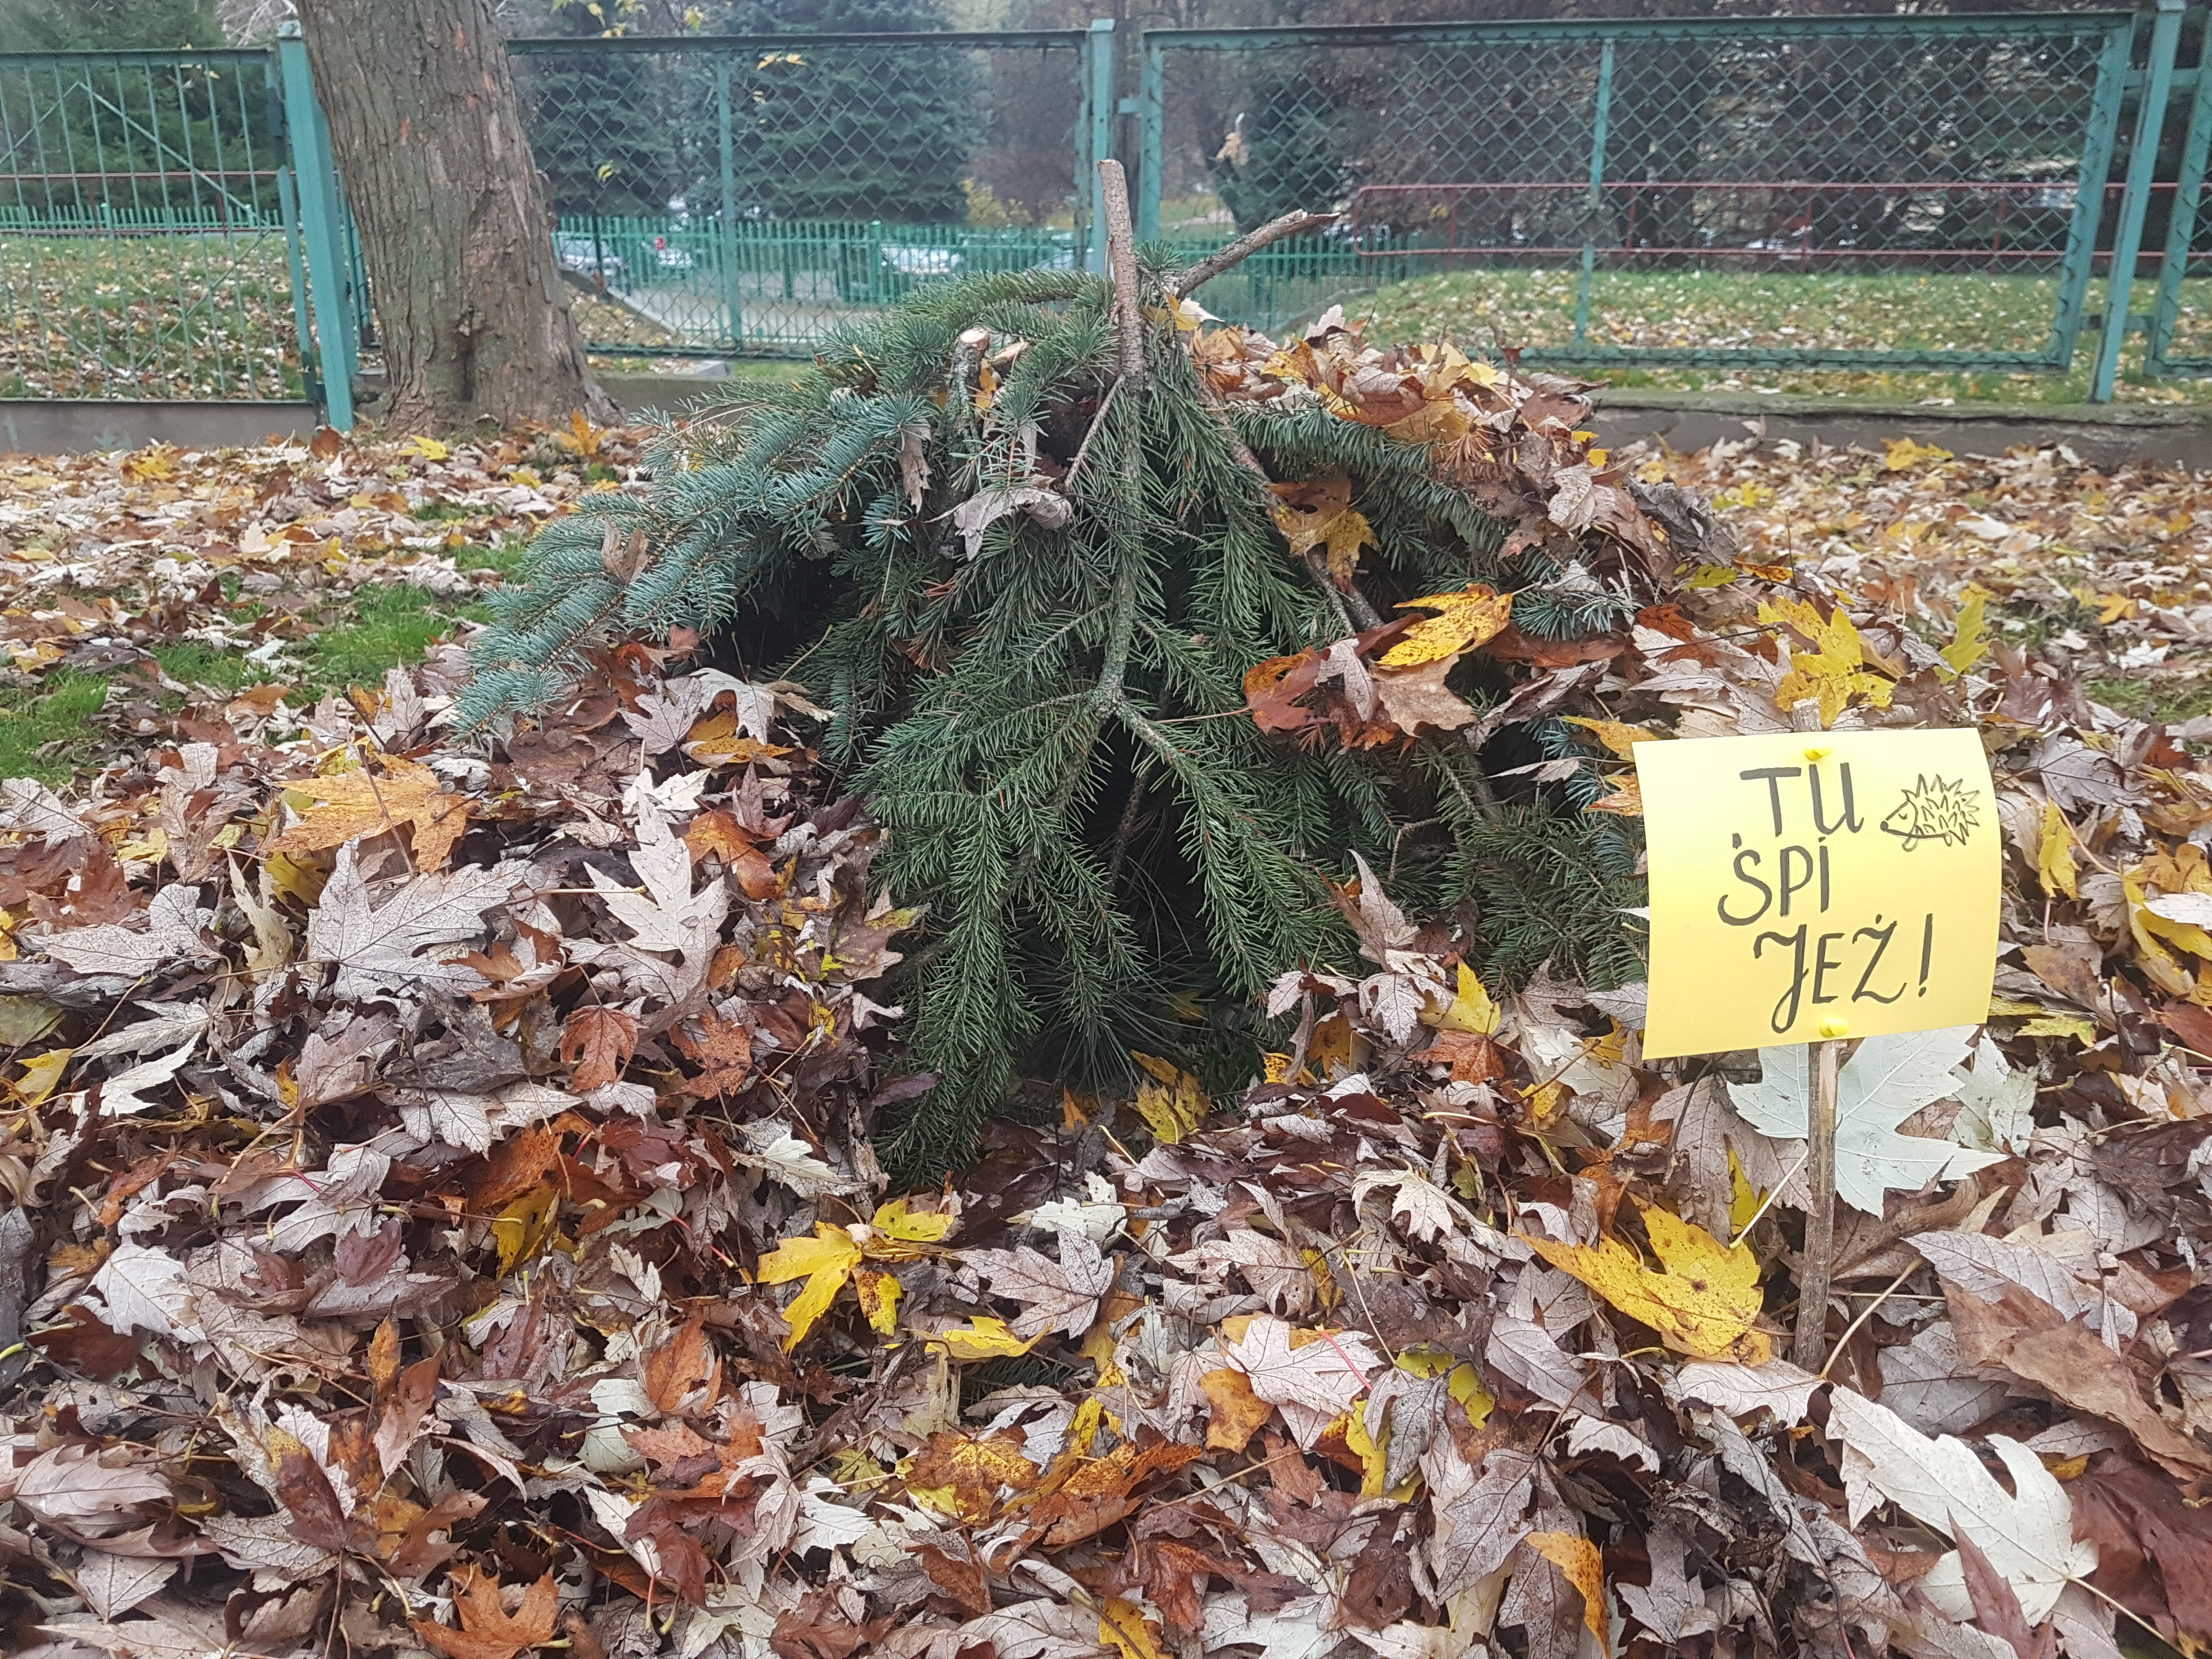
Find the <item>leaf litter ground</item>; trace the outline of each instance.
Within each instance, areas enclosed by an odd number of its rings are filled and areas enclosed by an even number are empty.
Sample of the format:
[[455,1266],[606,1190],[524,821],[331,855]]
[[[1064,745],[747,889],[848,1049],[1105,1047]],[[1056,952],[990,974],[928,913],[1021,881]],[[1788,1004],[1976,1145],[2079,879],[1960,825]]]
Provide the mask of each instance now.
[[[2212,782],[2197,756],[2206,512],[2186,474],[2091,471],[2055,449],[1992,459],[1729,445],[1691,457],[1594,451],[1571,388],[1381,362],[1325,333],[1304,359],[1217,334],[1200,347],[1224,398],[1298,381],[1422,426],[1491,408],[1544,446],[1486,497],[1529,534],[1648,539],[1663,483],[1712,495],[1721,526],[1680,517],[1676,591],[1571,663],[1542,661],[1485,726],[1566,713],[1584,747],[1500,789],[1563,786],[1632,817],[1633,742],[1789,726],[1784,704],[1818,699],[1838,724],[1977,724],[1993,750],[2008,848],[2005,935],[1987,1024],[1862,1045],[1822,1374],[1789,1364],[1804,1185],[1802,1066],[1640,1060],[1641,987],[1485,982],[1451,920],[1405,916],[1370,871],[1338,872],[1364,959],[1287,974],[1268,1000],[1293,1036],[1231,1099],[1152,1055],[1133,1101],[1066,1100],[1057,1121],[1001,1121],[980,1162],[931,1192],[889,1193],[866,1139],[872,1114],[914,1093],[881,981],[919,918],[870,881],[878,832],[817,765],[805,690],[735,681],[646,641],[608,649],[556,713],[491,746],[452,741],[439,720],[467,667],[449,641],[347,689],[323,652],[400,586],[458,607],[521,526],[623,476],[629,437],[585,431],[471,450],[347,446],[12,465],[5,581],[18,720],[76,696],[64,765],[4,785],[0,1381],[9,1389],[0,1597],[9,1650],[49,1656],[396,1652],[1030,1659],[1802,1652],[2094,1656],[2212,1641],[2212,1296],[2203,1282],[2212,1024]],[[1437,594],[1418,620],[1255,668],[1251,711],[1278,740],[1371,744],[1460,721],[1437,664],[1516,643],[1497,596]],[[1353,571],[1359,526],[1310,538]]]

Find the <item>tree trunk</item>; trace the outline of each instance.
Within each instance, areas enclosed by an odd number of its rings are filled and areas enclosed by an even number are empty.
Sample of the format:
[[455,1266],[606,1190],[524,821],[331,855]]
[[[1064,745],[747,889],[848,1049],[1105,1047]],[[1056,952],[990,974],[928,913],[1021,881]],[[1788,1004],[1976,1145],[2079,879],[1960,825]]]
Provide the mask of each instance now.
[[489,0],[298,0],[304,41],[364,251],[388,380],[381,421],[392,431],[447,431],[479,418],[562,423],[578,409],[603,423],[616,417],[613,404],[591,380],[550,242],[546,195],[523,130],[515,86]]

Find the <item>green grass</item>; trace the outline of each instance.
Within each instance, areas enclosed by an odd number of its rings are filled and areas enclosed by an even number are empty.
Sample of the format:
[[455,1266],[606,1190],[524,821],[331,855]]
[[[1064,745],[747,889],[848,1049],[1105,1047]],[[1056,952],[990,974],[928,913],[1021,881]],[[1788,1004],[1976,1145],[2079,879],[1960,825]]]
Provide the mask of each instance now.
[[[1837,349],[1900,351],[2040,349],[2056,311],[2057,283],[2051,277],[1968,274],[1674,270],[1597,272],[1593,283],[1588,338],[1595,345],[1626,348]],[[1392,341],[1449,339],[1472,351],[1493,352],[1498,345],[1564,346],[1571,340],[1579,273],[1568,268],[1452,270],[1415,277],[1345,302],[1348,313],[1372,315],[1374,337]],[[1592,370],[1611,386],[1716,392],[1765,392],[1907,402],[1947,398],[1960,402],[2075,403],[2086,401],[2094,342],[2086,332],[2068,374],[1929,368],[1615,368]],[[2211,353],[2212,280],[2193,280],[2185,287],[2179,350]],[[2135,401],[2212,401],[2212,379],[2122,385],[2119,396]],[[2094,314],[2103,307],[2102,283],[2092,285],[2087,309]],[[2123,377],[2140,365],[2141,346],[2132,342]]]
[[[276,674],[237,652],[193,641],[155,645],[150,649],[167,678],[180,684],[234,693],[280,677],[298,690],[295,702],[356,685],[379,686],[386,668],[413,664],[459,620],[482,620],[487,611],[481,604],[458,604],[412,583],[360,589],[350,608],[350,619],[313,635],[292,653],[307,669]],[[0,776],[33,776],[52,785],[64,784],[97,764],[110,744],[95,723],[111,682],[106,678],[64,669],[45,678],[39,691],[0,690]],[[465,568],[510,570],[521,556],[520,544],[498,550],[469,550]]]
[[127,397],[166,399],[246,399],[298,398],[301,386],[285,241],[279,231],[109,236],[0,234],[0,398]]
[[356,622],[313,636],[304,649],[316,689],[336,690],[350,684],[379,685],[386,669],[418,662],[427,648],[459,618],[477,615],[476,607],[461,605],[410,583],[362,589],[356,596]]
[[2212,684],[2203,684],[2184,686],[2169,685],[2139,678],[2094,680],[2085,689],[2091,698],[2124,714],[2144,720],[2178,722],[2212,714]]
[[92,721],[104,705],[109,682],[104,678],[65,669],[46,678],[43,694],[0,690],[0,776],[33,776],[52,784],[62,783],[80,769],[79,761],[91,752],[95,740]]

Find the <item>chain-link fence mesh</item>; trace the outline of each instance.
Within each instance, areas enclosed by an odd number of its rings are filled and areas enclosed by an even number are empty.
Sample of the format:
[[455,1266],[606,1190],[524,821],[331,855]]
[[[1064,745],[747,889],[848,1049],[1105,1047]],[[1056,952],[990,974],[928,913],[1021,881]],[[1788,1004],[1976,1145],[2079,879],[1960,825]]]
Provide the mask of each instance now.
[[510,43],[534,155],[550,185],[558,261],[572,286],[586,341],[598,351],[656,355],[808,350],[923,282],[981,271],[1072,266],[1082,244],[1083,34],[1069,32],[867,41],[839,36],[636,42],[529,40]]
[[1296,207],[1348,209],[1336,228],[1249,262],[1242,282],[1208,289],[1210,309],[1268,327],[1392,282],[1431,285],[1434,324],[1559,360],[1612,363],[2063,367],[2084,313],[2100,227],[2118,211],[2118,192],[2106,191],[2133,21],[2108,13],[2004,18],[1751,19],[1684,22],[1437,26],[1267,32],[1153,31],[1146,37],[1154,224],[1170,240],[1199,247]]
[[0,397],[254,400],[300,396],[301,386],[276,106],[267,53],[221,51],[0,57]]
[[2145,370],[2152,377],[2212,376],[2212,200],[2208,200],[2207,167],[2212,157],[2212,80],[2203,76],[2203,63],[2212,35],[2199,32],[2197,45],[2198,81],[2192,97],[2177,99],[2167,125],[2167,135],[2180,134],[2172,181],[2155,184],[2148,207],[2143,246],[2158,252],[2158,281],[2147,333]]

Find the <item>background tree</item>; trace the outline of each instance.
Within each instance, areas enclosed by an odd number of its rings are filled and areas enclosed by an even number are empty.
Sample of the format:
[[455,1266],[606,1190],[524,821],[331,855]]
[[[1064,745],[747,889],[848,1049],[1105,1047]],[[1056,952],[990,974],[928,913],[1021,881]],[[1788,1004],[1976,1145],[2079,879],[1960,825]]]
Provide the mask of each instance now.
[[[656,64],[647,58],[587,49],[538,58],[527,64],[532,109],[530,131],[534,152],[549,183],[552,210],[556,214],[637,217],[661,215],[672,193],[668,109],[655,84]],[[588,40],[625,27],[635,9],[611,6],[603,0],[554,0],[548,32]]]
[[489,0],[300,0],[303,33],[367,262],[390,389],[381,416],[394,429],[447,429],[479,417],[562,421],[580,408],[602,422],[615,417],[613,404],[590,380],[550,240],[547,196],[522,126],[515,86]]
[[[913,222],[962,222],[968,212],[963,183],[977,130],[965,63],[953,52],[848,48],[810,60],[803,54],[772,57],[746,75],[738,106],[753,112],[740,137],[746,172],[778,218],[879,218]],[[730,27],[749,33],[928,32],[948,26],[937,0],[785,0],[734,9]]]
[[214,0],[8,0],[0,6],[0,50],[42,52],[215,47],[228,44]]

